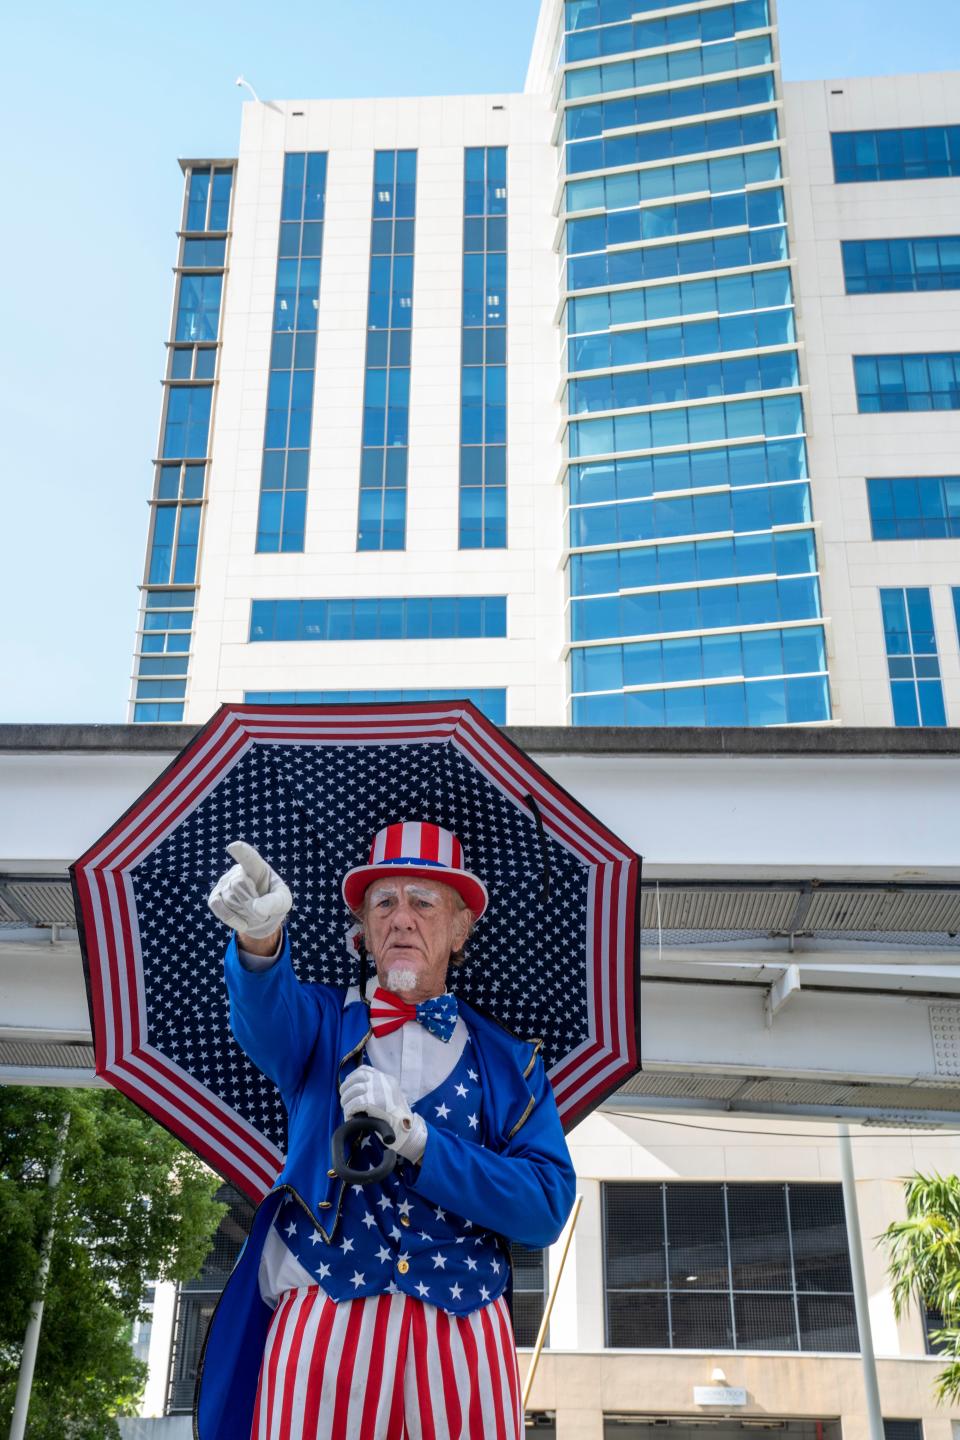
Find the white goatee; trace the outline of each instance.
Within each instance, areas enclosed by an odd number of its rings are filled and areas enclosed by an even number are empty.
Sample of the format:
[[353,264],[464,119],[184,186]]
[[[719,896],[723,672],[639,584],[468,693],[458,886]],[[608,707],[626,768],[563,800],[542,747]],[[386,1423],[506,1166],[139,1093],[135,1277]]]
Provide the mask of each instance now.
[[385,989],[397,993],[413,990],[417,988],[419,977],[415,971],[403,969],[392,969],[386,978]]

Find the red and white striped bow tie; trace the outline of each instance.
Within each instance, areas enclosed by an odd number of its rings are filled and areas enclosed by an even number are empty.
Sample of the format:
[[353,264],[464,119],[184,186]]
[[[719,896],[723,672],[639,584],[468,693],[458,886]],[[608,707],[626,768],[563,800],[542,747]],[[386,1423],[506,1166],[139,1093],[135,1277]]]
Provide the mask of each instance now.
[[370,1006],[371,1027],[375,1037],[386,1036],[411,1021],[416,1021],[442,1041],[449,1042],[456,1025],[458,1010],[456,998],[450,994],[433,997],[418,1004],[411,1004],[400,997],[378,986],[373,995]]

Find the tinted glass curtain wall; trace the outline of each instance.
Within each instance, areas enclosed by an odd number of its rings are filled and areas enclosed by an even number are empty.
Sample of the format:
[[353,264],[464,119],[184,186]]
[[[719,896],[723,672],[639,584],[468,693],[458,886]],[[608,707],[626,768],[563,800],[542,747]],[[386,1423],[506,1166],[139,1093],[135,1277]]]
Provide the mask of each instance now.
[[136,722],[177,722],[183,718],[187,679],[215,379],[219,349],[220,317],[225,278],[233,168],[200,163],[187,169],[172,330],[169,337],[161,434],[161,454],[157,459],[145,573],[145,590],[138,633],[132,719]]
[[409,409],[417,160],[416,150],[375,152],[359,510],[357,550],[401,550],[405,548],[409,425]]
[[260,553],[303,552],[304,546],[316,354],[317,322],[324,223],[327,155],[323,152],[285,154],[273,324],[256,548]]
[[807,460],[777,111],[779,86],[767,0],[683,7],[682,14],[643,15],[674,8],[615,0],[567,0],[563,121],[566,305],[564,317],[571,718],[574,724],[719,725],[823,723],[831,712]]
[[507,150],[503,147],[467,148],[465,155],[460,477],[460,515],[459,542],[462,549],[506,547],[507,540],[506,513],[506,436],[507,214]]

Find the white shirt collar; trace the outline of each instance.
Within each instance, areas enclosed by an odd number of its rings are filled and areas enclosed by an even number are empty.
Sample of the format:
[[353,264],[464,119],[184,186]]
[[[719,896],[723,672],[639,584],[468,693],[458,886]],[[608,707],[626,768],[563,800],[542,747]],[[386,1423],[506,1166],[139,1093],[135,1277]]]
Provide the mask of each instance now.
[[[376,990],[380,983],[377,975],[375,974],[367,980],[365,991],[365,997],[368,1003],[371,1001]],[[445,987],[443,994],[449,993],[448,987]],[[401,994],[399,998],[404,998]]]

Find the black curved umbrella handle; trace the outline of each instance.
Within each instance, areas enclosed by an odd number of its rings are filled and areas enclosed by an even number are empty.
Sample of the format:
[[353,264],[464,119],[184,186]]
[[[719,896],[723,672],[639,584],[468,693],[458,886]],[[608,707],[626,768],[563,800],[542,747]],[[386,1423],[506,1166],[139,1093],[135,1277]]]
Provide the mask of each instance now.
[[331,1143],[332,1164],[337,1176],[349,1183],[364,1185],[380,1182],[392,1172],[397,1162],[397,1153],[391,1149],[386,1149],[381,1163],[372,1169],[357,1169],[350,1164],[347,1155],[347,1145],[359,1136],[377,1133],[388,1147],[396,1138],[393,1130],[387,1121],[361,1112],[340,1126],[334,1133]]

